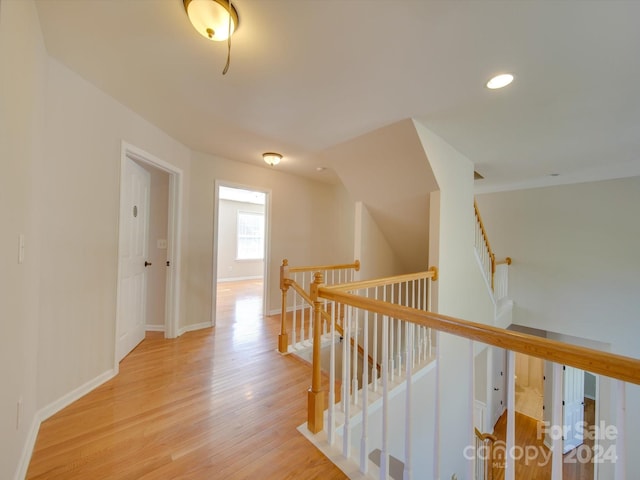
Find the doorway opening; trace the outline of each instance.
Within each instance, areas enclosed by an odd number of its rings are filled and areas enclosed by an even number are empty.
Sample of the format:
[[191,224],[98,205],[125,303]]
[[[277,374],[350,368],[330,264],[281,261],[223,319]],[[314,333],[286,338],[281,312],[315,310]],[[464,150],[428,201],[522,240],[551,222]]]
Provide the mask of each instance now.
[[544,376],[544,360],[521,353],[516,353],[515,384],[515,401],[516,411],[535,419],[541,421],[543,420]]
[[[166,338],[175,338],[178,332],[180,277],[180,237],[182,190],[183,175],[182,170],[138,148],[123,142],[121,152],[120,197],[117,299],[117,306],[115,327],[114,368],[118,369],[119,362],[143,339],[149,324],[151,329],[163,330]],[[159,279],[155,279],[153,289],[164,290],[164,299],[159,306],[154,303],[153,308],[149,308],[147,290],[151,267],[158,271]],[[150,204],[153,200],[155,205],[154,212],[158,213],[155,227],[150,226]],[[159,252],[163,259],[154,262],[150,257],[150,244]],[[148,323],[147,312],[163,317]],[[128,281],[135,269],[139,278],[134,282]],[[135,242],[137,251],[134,255],[131,249]],[[150,238],[150,229],[154,236],[164,238]],[[157,191],[151,192],[154,184]]]
[[215,192],[214,251],[212,309],[212,325],[215,326],[218,318],[233,318],[249,329],[251,320],[259,320],[266,312],[266,306],[269,224],[269,191],[248,186],[216,181]]

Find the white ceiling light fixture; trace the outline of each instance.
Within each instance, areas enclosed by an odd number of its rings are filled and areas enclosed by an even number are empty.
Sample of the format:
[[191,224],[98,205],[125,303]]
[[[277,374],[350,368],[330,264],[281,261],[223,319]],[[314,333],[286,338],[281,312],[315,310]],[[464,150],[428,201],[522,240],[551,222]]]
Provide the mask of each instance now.
[[270,152],[267,152],[263,153],[263,158],[266,163],[271,166],[275,166],[276,165],[281,161],[282,157],[282,155],[278,153]]
[[225,41],[229,36],[229,21],[231,18],[231,26],[230,30],[232,35],[237,28],[238,24],[238,15],[236,9],[226,0],[183,0],[185,10],[194,28],[204,37],[214,41]]
[[514,75],[507,73],[502,74],[492,77],[486,84],[487,88],[492,89],[499,89],[505,87],[510,84],[511,84],[514,79]]
[[213,41],[222,41],[227,40],[228,49],[227,62],[223,71],[223,75],[227,73],[230,61],[231,37],[238,27],[239,23],[239,19],[237,11],[232,4],[230,0],[183,0],[184,7],[190,21],[195,29],[203,36]]

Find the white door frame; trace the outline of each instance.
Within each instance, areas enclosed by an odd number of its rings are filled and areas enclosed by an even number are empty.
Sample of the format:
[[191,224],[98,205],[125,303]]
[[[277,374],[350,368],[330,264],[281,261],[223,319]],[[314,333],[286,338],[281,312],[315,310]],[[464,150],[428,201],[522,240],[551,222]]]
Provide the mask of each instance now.
[[[178,333],[180,280],[181,262],[181,247],[180,234],[182,222],[183,174],[181,169],[158,158],[122,140],[121,151],[120,174],[120,205],[124,200],[123,186],[125,171],[124,165],[128,159],[159,169],[169,174],[168,224],[167,235],[167,256],[171,268],[167,268],[165,318],[165,338],[175,338]],[[120,301],[120,272],[118,267],[117,301]],[[116,318],[115,329],[115,339],[118,338],[118,318]],[[118,236],[123,227],[121,223],[123,219],[119,218]],[[118,371],[118,361],[115,360],[115,370]],[[114,344],[114,358],[116,358],[115,353],[115,341]],[[118,245],[118,259],[120,254]]]
[[271,195],[271,190],[260,187],[251,186],[223,180],[216,179],[214,187],[214,204],[213,227],[212,283],[212,294],[211,325],[215,327],[216,323],[217,293],[217,281],[218,233],[219,205],[219,190],[221,186],[265,193],[265,236],[263,266],[263,302],[262,311],[263,315],[267,315],[268,267],[270,259],[270,235],[271,215],[270,211]]

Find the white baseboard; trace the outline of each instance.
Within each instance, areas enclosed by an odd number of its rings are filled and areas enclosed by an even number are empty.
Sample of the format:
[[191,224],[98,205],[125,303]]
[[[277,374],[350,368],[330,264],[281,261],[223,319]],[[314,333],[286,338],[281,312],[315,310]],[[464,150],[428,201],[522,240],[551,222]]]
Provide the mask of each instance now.
[[156,331],[165,332],[165,326],[163,325],[152,325],[148,324],[145,326],[145,330],[148,331]]
[[41,421],[39,418],[39,412],[36,412],[32,421],[20,459],[17,470],[14,477],[14,480],[24,480],[26,476],[28,468],[33,452],[37,438]]
[[[295,311],[293,310],[300,311],[301,311],[305,309],[312,309],[313,307],[306,305],[304,306],[297,306],[294,310],[294,306],[288,306],[286,310],[288,314],[289,313]],[[270,316],[277,315],[281,315],[282,310],[281,308],[277,308],[277,309],[268,310],[267,315]]]
[[258,275],[256,276],[246,276],[238,277],[218,278],[217,281],[218,283],[233,282],[240,281],[264,279],[262,275]]
[[198,330],[212,327],[213,326],[212,322],[204,322],[197,324],[189,325],[182,327],[178,330],[178,336],[180,336],[186,332]]
[[112,378],[117,374],[117,370],[113,369],[101,374],[36,412],[32,421],[29,433],[26,440],[15,477],[15,480],[23,480],[26,475],[33,451],[41,423],[49,418],[64,408],[77,400]]

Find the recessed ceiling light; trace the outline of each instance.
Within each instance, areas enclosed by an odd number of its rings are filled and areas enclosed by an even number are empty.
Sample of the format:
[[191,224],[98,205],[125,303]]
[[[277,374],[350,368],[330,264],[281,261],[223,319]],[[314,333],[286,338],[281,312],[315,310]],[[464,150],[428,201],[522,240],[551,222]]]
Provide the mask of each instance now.
[[508,85],[512,82],[514,78],[512,74],[505,73],[507,74],[502,74],[495,76],[488,81],[486,85],[488,89],[499,89],[504,87]]

